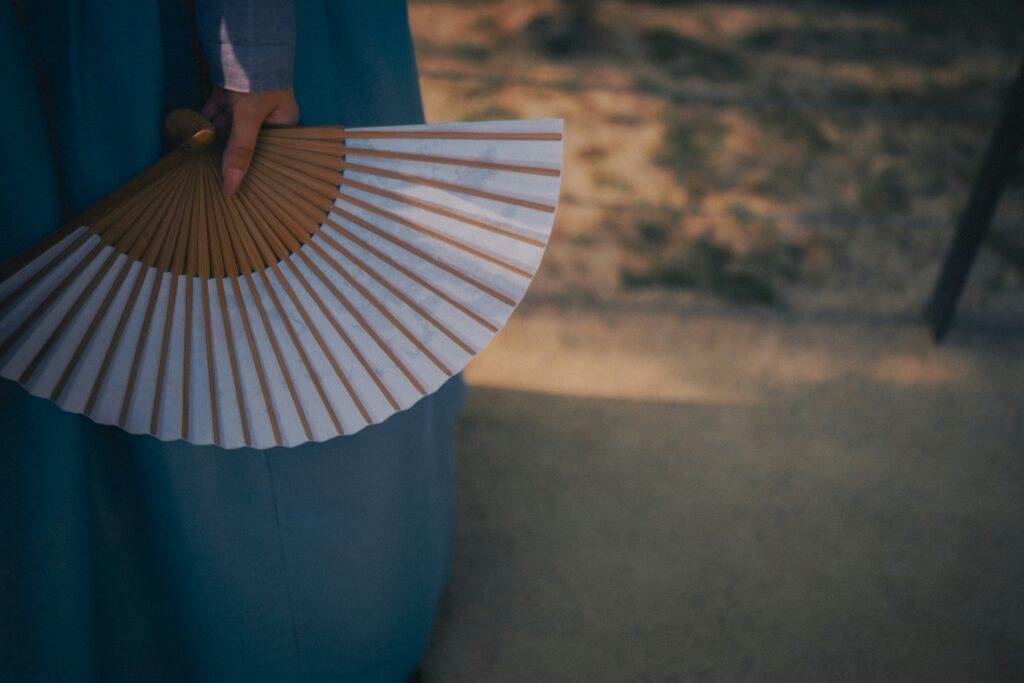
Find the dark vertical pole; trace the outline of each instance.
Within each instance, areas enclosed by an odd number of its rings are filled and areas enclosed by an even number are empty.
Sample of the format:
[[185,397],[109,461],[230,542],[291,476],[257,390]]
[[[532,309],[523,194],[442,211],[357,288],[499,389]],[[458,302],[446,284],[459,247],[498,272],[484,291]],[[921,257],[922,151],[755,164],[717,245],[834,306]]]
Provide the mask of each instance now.
[[935,342],[941,342],[951,325],[958,301],[974,258],[984,239],[1000,195],[1024,140],[1024,62],[1023,62],[1012,85],[1001,115],[984,155],[980,169],[972,185],[968,201],[958,223],[955,236],[946,258],[940,275],[925,313],[926,319],[931,323]]

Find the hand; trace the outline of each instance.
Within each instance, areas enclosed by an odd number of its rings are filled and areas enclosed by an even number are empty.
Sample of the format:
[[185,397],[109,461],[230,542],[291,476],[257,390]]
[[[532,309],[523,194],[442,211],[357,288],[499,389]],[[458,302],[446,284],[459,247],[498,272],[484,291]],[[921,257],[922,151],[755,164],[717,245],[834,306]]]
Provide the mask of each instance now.
[[295,125],[299,119],[299,110],[292,88],[257,92],[236,92],[216,86],[200,112],[219,129],[230,127],[230,133],[223,157],[222,168],[224,194],[229,197],[237,191],[250,165],[260,129],[263,125]]

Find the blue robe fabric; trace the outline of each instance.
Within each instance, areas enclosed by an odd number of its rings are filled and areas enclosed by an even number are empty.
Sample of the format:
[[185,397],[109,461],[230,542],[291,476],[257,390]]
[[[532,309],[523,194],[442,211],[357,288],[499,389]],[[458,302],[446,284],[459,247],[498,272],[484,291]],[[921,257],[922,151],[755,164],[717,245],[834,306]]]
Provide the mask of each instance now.
[[[353,435],[291,449],[227,451],[135,436],[62,411],[5,380],[0,381],[0,681],[402,681],[412,672],[425,646],[447,572],[451,533],[451,426],[465,391],[458,376],[411,409]],[[161,154],[161,118],[173,106],[200,106],[199,66],[193,56],[187,12],[177,0],[32,0],[20,22],[10,3],[0,3],[0,72],[5,100],[0,116],[0,258],[11,256],[60,226],[65,212],[75,214],[152,162]],[[423,118],[404,3],[391,0],[297,0],[296,89],[304,124],[414,124]],[[43,113],[52,111],[52,136]]]

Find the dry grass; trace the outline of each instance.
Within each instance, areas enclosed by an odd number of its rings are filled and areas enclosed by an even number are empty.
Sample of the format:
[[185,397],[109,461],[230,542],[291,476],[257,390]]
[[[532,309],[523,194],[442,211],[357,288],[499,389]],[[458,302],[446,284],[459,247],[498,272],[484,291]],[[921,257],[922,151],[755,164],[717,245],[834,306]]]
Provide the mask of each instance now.
[[[430,121],[544,117],[566,118],[566,171],[554,242],[536,283],[533,296],[637,300],[721,298],[738,303],[893,312],[917,311],[927,296],[1008,80],[1024,47],[1024,6],[1014,2],[866,3],[782,2],[763,6],[728,2],[556,2],[552,0],[413,2],[410,9]],[[1019,178],[1007,192],[997,221],[1001,242],[980,261],[966,304],[979,309],[995,306],[1024,310],[1024,285],[1011,257],[1014,243],[1024,243],[1024,199]]]

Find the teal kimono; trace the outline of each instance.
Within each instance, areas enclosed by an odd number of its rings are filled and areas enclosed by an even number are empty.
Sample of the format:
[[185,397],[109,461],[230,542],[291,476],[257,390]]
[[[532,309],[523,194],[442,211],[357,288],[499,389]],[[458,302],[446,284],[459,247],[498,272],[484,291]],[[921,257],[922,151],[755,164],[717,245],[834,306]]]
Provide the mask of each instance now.
[[[451,535],[451,426],[465,390],[458,376],[410,409],[352,436],[290,449],[227,451],[131,435],[65,412],[3,380],[0,388],[0,681],[403,681],[412,673],[427,641],[446,575]],[[10,3],[0,5],[0,69],[5,100],[0,109],[0,258],[26,248],[160,156],[162,115],[173,107],[202,105],[189,13],[178,0],[43,0],[24,3],[20,21]],[[383,125],[421,122],[422,111],[404,3],[391,0],[297,0],[295,86],[304,124]]]

